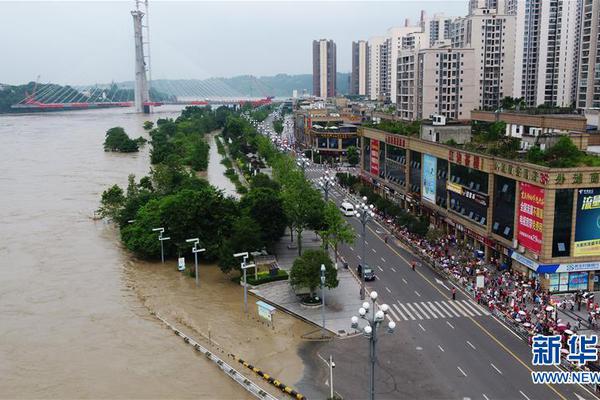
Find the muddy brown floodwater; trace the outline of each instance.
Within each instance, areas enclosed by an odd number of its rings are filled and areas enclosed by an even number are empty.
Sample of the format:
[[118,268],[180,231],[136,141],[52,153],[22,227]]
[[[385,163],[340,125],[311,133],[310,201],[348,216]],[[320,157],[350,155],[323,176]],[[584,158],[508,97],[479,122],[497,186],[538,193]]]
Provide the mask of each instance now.
[[[195,333],[210,330],[216,341],[267,369],[294,384],[302,375],[302,365],[296,354],[298,339],[294,334],[305,328],[292,319],[281,318],[280,333],[289,330],[290,335],[274,335],[273,331],[252,319],[245,320],[241,312],[242,288],[229,283],[216,269],[203,268],[203,288],[196,290],[191,279],[176,272],[171,267],[137,262],[119,246],[118,233],[111,224],[91,219],[102,191],[115,182],[125,186],[129,172],[143,177],[149,171],[148,148],[136,154],[106,153],[101,149],[105,131],[112,126],[123,126],[131,136],[147,135],[141,127],[144,120],[177,115],[177,111],[162,108],[150,117],[116,109],[28,115],[0,116],[0,303],[0,398],[170,398],[247,399],[249,395],[204,358],[199,356],[153,317],[149,310],[157,311]],[[286,369],[279,357],[286,357]]]

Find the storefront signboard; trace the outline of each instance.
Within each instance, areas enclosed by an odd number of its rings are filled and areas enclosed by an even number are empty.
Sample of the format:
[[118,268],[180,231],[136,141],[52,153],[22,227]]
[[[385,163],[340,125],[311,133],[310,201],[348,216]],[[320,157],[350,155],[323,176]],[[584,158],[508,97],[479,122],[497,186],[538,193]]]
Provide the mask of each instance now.
[[517,228],[518,230],[518,237],[519,244],[537,254],[541,253],[544,201],[544,189],[521,181],[520,186],[520,193]]
[[575,239],[574,244],[574,257],[585,256],[596,256],[600,255],[600,188],[594,188],[592,189],[582,189],[578,190]]
[[424,154],[423,161],[422,193],[422,199],[435,204],[436,200],[436,187],[437,165],[437,158],[428,154]]
[[370,169],[370,173],[377,176],[379,175],[379,141],[375,139],[370,139],[371,145]]

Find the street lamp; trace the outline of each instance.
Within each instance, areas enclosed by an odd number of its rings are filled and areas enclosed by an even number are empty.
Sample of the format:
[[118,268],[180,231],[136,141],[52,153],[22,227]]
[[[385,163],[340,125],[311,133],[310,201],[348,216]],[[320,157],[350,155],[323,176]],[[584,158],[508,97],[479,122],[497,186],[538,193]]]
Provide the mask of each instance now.
[[161,228],[153,228],[152,231],[158,231],[159,233],[158,240],[160,241],[161,249],[161,261],[164,265],[164,252],[163,241],[168,240],[171,238],[169,237],[163,237],[164,229],[165,231],[164,227],[159,227]]
[[297,159],[297,164],[301,169],[304,176],[306,167],[309,163],[309,160],[303,155]]
[[325,173],[325,175],[319,178],[318,183],[318,184],[324,192],[326,203],[328,200],[329,195],[329,191],[334,185],[335,187],[335,179],[327,173]]
[[321,286],[322,308],[322,324],[323,336],[325,336],[325,283],[325,273],[326,269],[324,264],[321,264]]
[[[363,335],[369,339],[370,349],[370,377],[369,381],[370,385],[370,393],[369,400],[375,400],[375,374],[376,354],[377,332],[378,328],[384,321],[389,309],[389,307],[386,303],[376,307],[377,292],[374,291],[370,293],[371,304],[365,301],[359,311],[360,318],[365,320],[367,324],[362,328]],[[394,321],[390,320],[388,324],[388,333],[393,333],[396,325]],[[357,329],[359,320],[355,315],[351,319],[351,324],[352,328]],[[369,315],[369,310],[371,307],[372,311]]]
[[246,265],[246,261],[248,257],[248,252],[240,252],[242,253],[237,253],[232,256],[237,257],[242,257],[241,267],[243,271],[244,293],[244,309],[246,314],[248,312],[247,303],[247,290],[246,269],[251,268],[256,268],[256,265],[254,263]]
[[360,204],[356,205],[355,216],[358,218],[362,225],[362,230],[361,234],[362,238],[362,258],[361,281],[361,287],[360,296],[361,300],[364,299],[365,285],[365,279],[364,272],[366,264],[366,252],[365,248],[366,238],[366,226],[369,221],[376,214],[372,211],[374,207],[371,203],[370,205],[366,204],[367,198],[365,195],[362,199],[364,201]]
[[199,249],[197,247],[199,243],[199,239],[198,238],[195,238],[191,239],[187,239],[186,242],[191,243],[193,243],[192,253],[193,251],[195,258],[195,279],[196,285],[198,288],[199,284],[199,280],[198,261],[198,253],[206,251],[205,250],[205,248]]

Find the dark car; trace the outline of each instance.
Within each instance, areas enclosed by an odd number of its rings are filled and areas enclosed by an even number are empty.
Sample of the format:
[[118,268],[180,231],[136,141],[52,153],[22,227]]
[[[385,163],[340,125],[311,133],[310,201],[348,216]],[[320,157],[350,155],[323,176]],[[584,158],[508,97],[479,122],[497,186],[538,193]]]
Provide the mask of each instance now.
[[[367,281],[372,281],[376,280],[374,271],[369,265],[365,265],[364,267],[364,280]],[[357,268],[357,272],[359,276],[359,277],[363,278],[363,265],[359,264]]]

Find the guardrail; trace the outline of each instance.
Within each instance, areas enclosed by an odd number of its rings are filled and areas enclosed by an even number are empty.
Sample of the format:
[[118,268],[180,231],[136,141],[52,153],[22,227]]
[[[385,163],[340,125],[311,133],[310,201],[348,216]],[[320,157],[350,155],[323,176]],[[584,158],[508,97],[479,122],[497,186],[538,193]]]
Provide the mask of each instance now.
[[183,339],[185,343],[192,345],[196,350],[204,354],[208,359],[214,363],[226,374],[239,384],[246,390],[258,399],[277,400],[277,398],[266,392],[253,382],[248,379],[243,375],[214,354],[187,335],[183,333],[176,327],[157,314],[155,316],[168,327],[177,335]]

